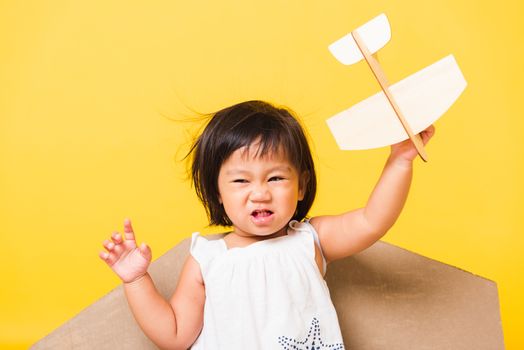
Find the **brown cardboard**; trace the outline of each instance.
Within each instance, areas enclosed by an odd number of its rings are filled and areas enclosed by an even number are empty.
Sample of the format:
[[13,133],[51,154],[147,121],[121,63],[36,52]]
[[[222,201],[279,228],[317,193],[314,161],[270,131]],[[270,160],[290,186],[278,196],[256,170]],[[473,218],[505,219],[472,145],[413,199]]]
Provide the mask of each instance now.
[[[338,315],[346,348],[351,350],[406,349],[428,350],[439,349],[465,350],[504,349],[504,345],[496,283],[451,266],[424,257],[384,242],[378,242],[360,254],[331,263],[328,267],[326,278]],[[142,332],[135,322],[126,302],[122,287],[119,286],[31,347],[32,350],[53,349],[157,349]],[[150,272],[160,292],[168,298],[174,290],[182,264],[188,253],[190,239],[186,239],[154,262],[150,268]],[[213,235],[208,238],[218,238],[222,235]]]

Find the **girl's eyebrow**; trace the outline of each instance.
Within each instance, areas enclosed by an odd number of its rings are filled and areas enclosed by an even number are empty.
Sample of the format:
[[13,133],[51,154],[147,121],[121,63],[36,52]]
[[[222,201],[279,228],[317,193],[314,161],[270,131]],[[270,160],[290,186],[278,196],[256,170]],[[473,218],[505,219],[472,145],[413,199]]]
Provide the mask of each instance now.
[[[267,169],[266,173],[270,173],[275,171],[292,172],[292,168],[288,165],[277,165],[277,166]],[[248,174],[252,172],[250,171],[245,169],[239,168],[235,168],[233,169],[227,170],[225,174],[227,175]]]

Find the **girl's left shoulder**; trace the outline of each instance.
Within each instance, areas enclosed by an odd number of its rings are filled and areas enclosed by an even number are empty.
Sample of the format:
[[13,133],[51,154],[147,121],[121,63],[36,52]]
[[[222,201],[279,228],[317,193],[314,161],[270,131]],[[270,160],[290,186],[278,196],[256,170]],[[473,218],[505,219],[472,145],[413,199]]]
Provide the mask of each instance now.
[[289,226],[296,232],[300,232],[312,237],[314,241],[314,258],[320,271],[323,277],[325,275],[327,266],[327,262],[323,253],[319,237],[316,229],[309,218],[301,222],[294,220],[290,222]]

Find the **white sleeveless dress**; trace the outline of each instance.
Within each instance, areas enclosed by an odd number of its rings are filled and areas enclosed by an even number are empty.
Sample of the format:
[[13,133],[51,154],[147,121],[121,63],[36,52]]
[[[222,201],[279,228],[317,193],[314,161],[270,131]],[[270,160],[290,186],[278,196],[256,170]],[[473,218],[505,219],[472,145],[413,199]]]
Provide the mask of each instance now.
[[207,240],[197,232],[193,233],[190,252],[200,266],[205,286],[206,300],[205,299],[203,329],[191,349],[250,350],[292,349],[327,349],[336,350],[344,348],[336,311],[332,303],[327,285],[316,263],[314,243],[318,237],[312,225],[307,222],[292,221],[289,225],[287,235],[257,242],[245,247],[228,249],[224,240]]

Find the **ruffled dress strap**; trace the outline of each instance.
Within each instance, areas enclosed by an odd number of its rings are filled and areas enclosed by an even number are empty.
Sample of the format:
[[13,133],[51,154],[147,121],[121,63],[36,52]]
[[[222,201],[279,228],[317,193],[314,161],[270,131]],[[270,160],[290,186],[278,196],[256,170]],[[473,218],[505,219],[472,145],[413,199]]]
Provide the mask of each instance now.
[[309,219],[302,222],[298,222],[297,220],[293,220],[289,223],[289,227],[297,231],[301,231],[306,232],[313,238],[319,249],[322,259],[322,267],[323,265],[322,273],[323,277],[326,274],[327,262],[323,253],[318,234],[315,229],[310,223]]
[[209,240],[201,235],[199,232],[194,232],[192,236],[190,248],[190,253],[193,257],[200,265],[203,276],[207,270],[209,265],[215,258],[224,253],[227,249],[221,239],[213,240]]

